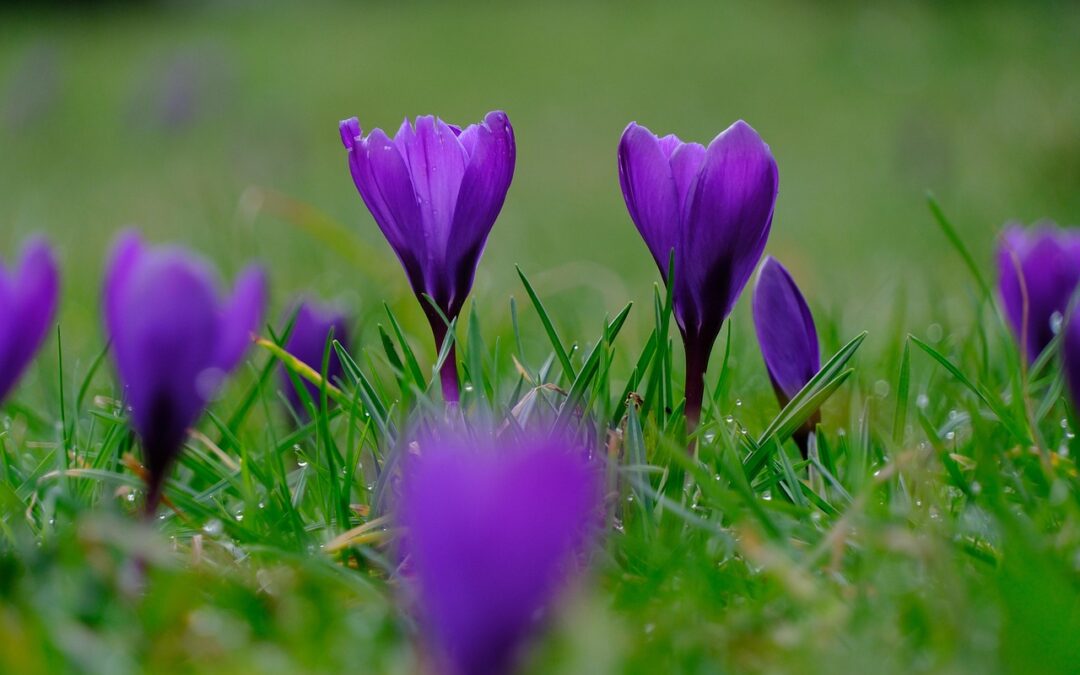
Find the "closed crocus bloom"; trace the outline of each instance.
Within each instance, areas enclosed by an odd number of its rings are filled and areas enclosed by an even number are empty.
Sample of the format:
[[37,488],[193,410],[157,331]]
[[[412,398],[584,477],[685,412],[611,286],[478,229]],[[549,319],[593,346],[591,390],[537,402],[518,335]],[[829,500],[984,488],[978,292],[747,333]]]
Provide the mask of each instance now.
[[[341,138],[348,151],[348,162],[357,190],[400,261],[417,297],[427,293],[449,320],[457,317],[472,287],[475,272],[490,231],[500,211],[512,179],[515,163],[515,140],[509,120],[503,111],[490,112],[481,123],[461,129],[432,116],[417,117],[414,124],[406,120],[392,139],[378,127],[364,137],[356,117],[340,123]],[[441,374],[444,396],[449,402],[458,400],[458,383],[454,353],[449,354]],[[447,326],[437,311],[421,298],[420,302],[432,326],[437,350],[446,338]]]
[[231,295],[222,298],[215,270],[200,258],[177,246],[147,247],[136,233],[123,233],[114,247],[104,287],[104,317],[113,357],[131,416],[131,423],[141,441],[149,477],[147,511],[152,513],[159,501],[164,477],[182,448],[187,429],[198,420],[208,402],[216,395],[226,375],[238,365],[263,315],[266,299],[266,283],[261,269],[251,267],[240,276]]
[[53,253],[43,238],[33,238],[24,246],[19,262],[9,271],[0,262],[0,316],[4,317],[0,325],[0,402],[4,399],[15,385],[47,335],[56,312],[59,290],[59,274]]
[[[684,341],[687,368],[686,411],[689,428],[696,426],[700,413],[704,374],[715,339],[761,257],[769,234],[778,187],[778,167],[768,147],[749,125],[740,120],[717,136],[707,148],[695,143],[684,143],[673,134],[660,138],[642,126],[632,122],[623,133],[618,152],[620,183],[629,213],[650,250],[667,284],[673,284],[674,313]],[[668,265],[671,250],[675,253],[675,280],[670,279]]]
[[1043,224],[1029,229],[1016,225],[1009,226],[1002,235],[997,249],[997,261],[999,276],[999,290],[1006,316],[1029,361],[1033,363],[1054,337],[1054,314],[1064,315],[1073,292],[1080,280],[1080,233],[1060,228],[1052,224]]
[[501,674],[511,671],[520,648],[535,629],[538,620],[569,581],[600,520],[600,473],[580,448],[546,439],[521,440],[499,448],[478,448],[475,443],[435,441],[420,442],[418,455],[410,456],[405,463],[398,521],[404,527],[402,549],[415,588],[421,624],[436,653],[434,660],[439,672],[457,675]]
[[[812,315],[804,298],[788,272],[776,259],[770,256],[766,258],[760,270],[753,294],[752,307],[753,318],[762,354],[779,403],[783,408],[821,369],[818,337]],[[816,420],[816,414],[806,427],[794,435],[805,457],[807,436]]]
[[[348,344],[348,326],[344,315],[332,307],[322,306],[308,300],[302,300],[297,305],[293,315],[292,329],[285,345],[286,351],[317,372],[321,374],[324,356],[330,336],[344,345]],[[283,366],[281,370],[282,385],[292,409],[302,415],[306,415],[305,406],[288,372]],[[343,368],[336,351],[330,347],[327,371],[328,383],[333,384],[343,376]],[[318,405],[321,397],[319,387],[304,379],[303,385],[314,402]]]

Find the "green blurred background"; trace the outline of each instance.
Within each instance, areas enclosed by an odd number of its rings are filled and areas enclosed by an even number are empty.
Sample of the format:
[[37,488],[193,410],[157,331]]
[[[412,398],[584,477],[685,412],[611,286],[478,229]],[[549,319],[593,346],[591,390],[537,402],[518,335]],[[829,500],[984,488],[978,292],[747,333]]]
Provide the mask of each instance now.
[[[498,107],[509,112],[519,144],[515,181],[480,268],[474,293],[486,324],[506,325],[508,295],[523,296],[512,265],[520,263],[574,339],[627,300],[648,300],[657,272],[625,211],[618,185],[614,149],[629,120],[704,143],[739,117],[749,120],[771,146],[780,165],[780,196],[768,250],[789,265],[817,311],[851,332],[884,319],[901,301],[920,324],[966,300],[964,273],[928,213],[924,193],[932,189],[982,262],[987,261],[995,232],[1007,219],[1080,221],[1080,5],[1073,3],[801,3],[783,0],[747,3],[261,3],[249,2],[20,6],[0,11],[0,250],[8,257],[26,233],[44,230],[60,245],[66,273],[63,325],[77,353],[98,348],[97,291],[106,248],[119,227],[136,224],[155,240],[174,240],[199,248],[231,275],[250,257],[271,267],[277,315],[296,291],[306,288],[347,303],[366,327],[388,299],[425,336],[402,274],[352,185],[336,129],[338,120],[356,114],[364,128],[396,128],[403,117],[431,112],[463,125]],[[628,329],[633,341],[651,326],[650,311],[638,311]]]

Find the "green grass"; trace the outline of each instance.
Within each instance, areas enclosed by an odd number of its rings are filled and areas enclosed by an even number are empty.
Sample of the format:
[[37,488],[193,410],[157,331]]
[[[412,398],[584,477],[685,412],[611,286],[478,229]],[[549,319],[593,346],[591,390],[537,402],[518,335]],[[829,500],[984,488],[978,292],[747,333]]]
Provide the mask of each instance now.
[[[1008,218],[1076,220],[1080,105],[1075,70],[1080,12],[1068,5],[907,6],[778,2],[734,6],[692,3],[671,10],[640,4],[468,6],[327,4],[260,11],[212,4],[187,13],[161,8],[0,16],[0,245],[7,254],[27,232],[43,230],[60,246],[66,280],[60,326],[4,408],[0,433],[0,672],[416,672],[415,626],[398,605],[392,547],[378,517],[396,442],[412,414],[439,415],[436,354],[419,307],[349,181],[335,125],[355,113],[366,129],[425,111],[466,122],[497,106],[508,110],[519,140],[518,173],[457,330],[464,414],[579,426],[610,450],[609,530],[589,569],[528,655],[529,672],[897,672],[970,673],[1073,672],[1080,661],[1080,442],[1053,357],[1026,372],[993,301],[989,254],[996,229]],[[785,411],[777,410],[742,300],[712,356],[697,459],[686,458],[681,417],[681,348],[655,268],[620,203],[614,156],[618,135],[629,120],[705,141],[739,116],[755,124],[778,158],[782,187],[769,249],[794,271],[815,313],[828,366]],[[141,483],[125,455],[140,456],[126,425],[99,328],[98,287],[111,233],[129,223],[207,252],[230,278],[250,257],[262,258],[274,280],[273,320],[237,377],[201,422],[165,492],[173,504],[151,528],[138,520]],[[298,428],[283,411],[274,350],[281,309],[302,288],[338,298],[353,309],[356,327],[336,408]],[[155,120],[156,82],[189,61],[196,63],[198,102],[190,122],[172,129]],[[820,404],[819,462],[809,468],[786,437]],[[150,560],[145,587],[130,587],[132,560]],[[339,549],[341,534],[372,521],[371,529]],[[927,187],[942,205],[927,209]]]

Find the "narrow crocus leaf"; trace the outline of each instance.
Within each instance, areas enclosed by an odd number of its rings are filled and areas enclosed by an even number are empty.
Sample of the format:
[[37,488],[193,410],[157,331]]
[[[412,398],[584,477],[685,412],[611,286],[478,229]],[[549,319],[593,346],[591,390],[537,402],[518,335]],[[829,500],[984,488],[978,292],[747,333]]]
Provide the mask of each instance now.
[[[507,115],[501,111],[492,111],[479,123],[462,129],[431,116],[420,116],[412,122],[406,119],[392,139],[379,128],[364,136],[356,117],[340,123],[340,133],[356,188],[402,265],[417,297],[430,296],[434,303],[420,302],[432,328],[437,350],[444,344],[449,321],[457,318],[473,284],[475,272],[492,227],[502,207],[513,176],[516,154],[514,134]],[[451,352],[443,373],[444,395],[449,402],[458,399],[456,366]]]
[[417,451],[404,459],[398,522],[403,528],[402,552],[411,589],[416,592],[420,622],[437,654],[435,659],[441,672],[464,675],[508,673],[514,666],[517,654],[581,561],[591,536],[601,522],[602,471],[574,444],[544,437],[523,437],[488,444],[442,438],[421,438],[416,444]]
[[[674,314],[684,341],[687,368],[686,409],[689,428],[697,425],[703,394],[703,378],[714,341],[759,261],[769,234],[778,187],[778,168],[769,148],[749,125],[740,120],[718,135],[707,147],[694,143],[684,143],[673,134],[660,138],[644,127],[632,122],[624,132],[617,151],[620,183],[629,214],[653,256],[664,280],[673,291]],[[670,269],[669,255],[673,250],[675,269]]]
[[1080,232],[1045,223],[1029,229],[1014,224],[1007,227],[1000,238],[997,251],[999,290],[1005,315],[1022,350],[1031,364],[1051,342],[1055,333],[1055,323],[1060,321],[1080,280]]
[[48,334],[56,312],[59,293],[59,273],[53,252],[44,239],[36,237],[27,241],[17,264],[8,271],[0,262],[0,316],[4,316],[0,328],[0,402],[8,395]]
[[114,362],[131,412],[131,423],[141,441],[149,477],[147,509],[152,512],[160,499],[163,480],[182,447],[187,429],[197,421],[208,403],[216,395],[226,375],[236,367],[261,320],[266,301],[266,284],[262,272],[255,267],[242,274],[231,297],[222,297],[215,271],[203,260],[176,246],[147,247],[135,232],[126,232],[120,236],[114,247],[104,286],[103,311]]
[[[347,322],[343,313],[332,307],[321,305],[307,298],[297,302],[291,314],[292,327],[284,347],[287,352],[317,372],[321,372],[323,359],[329,344],[330,336],[345,345],[349,344]],[[288,401],[293,410],[302,416],[307,414],[298,391],[294,385],[286,368],[281,366],[280,379]],[[326,376],[329,383],[334,384],[342,379],[344,370],[336,351],[331,350]],[[320,401],[320,387],[306,380],[303,384],[312,401]]]

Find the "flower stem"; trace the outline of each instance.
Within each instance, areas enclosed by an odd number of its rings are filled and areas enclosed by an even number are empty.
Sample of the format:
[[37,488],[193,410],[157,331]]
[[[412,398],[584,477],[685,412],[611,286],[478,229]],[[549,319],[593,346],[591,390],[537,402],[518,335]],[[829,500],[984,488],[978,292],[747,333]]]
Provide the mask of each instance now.
[[[456,343],[450,346],[447,356],[440,370],[440,379],[444,400],[448,403],[456,404],[459,400],[459,384],[456,361]],[[435,340],[436,353],[440,353],[448,334],[448,327],[441,317],[428,315]]]
[[444,398],[447,403],[457,403],[459,400],[459,385],[458,374],[456,364],[456,345],[451,345],[448,355],[440,370],[441,385]]
[[[686,373],[685,386],[685,399],[686,431],[688,436],[692,435],[699,425],[704,392],[704,377],[708,360],[707,352],[694,342],[688,340],[685,344]],[[692,453],[696,445],[692,440],[687,449]]]

